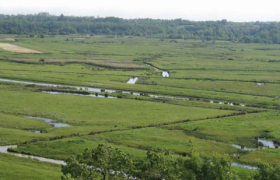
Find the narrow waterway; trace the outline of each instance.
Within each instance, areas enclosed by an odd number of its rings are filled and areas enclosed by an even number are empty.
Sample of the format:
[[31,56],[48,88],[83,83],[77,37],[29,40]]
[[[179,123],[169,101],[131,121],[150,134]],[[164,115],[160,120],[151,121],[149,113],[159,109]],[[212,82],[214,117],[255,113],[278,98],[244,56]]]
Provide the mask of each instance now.
[[278,148],[278,146],[276,146],[273,142],[273,141],[266,140],[262,139],[258,139],[258,142],[261,142],[264,146],[262,147],[267,148]]
[[233,161],[232,166],[239,167],[247,169],[256,170],[258,169],[258,167],[247,165],[236,163],[234,162]]
[[[33,85],[44,86],[57,87],[61,87],[72,88],[78,90],[82,90],[92,92],[97,92],[95,93],[101,92],[105,92],[112,93],[121,92],[124,94],[129,94],[137,96],[139,96],[146,93],[133,92],[116,90],[109,89],[95,88],[86,87],[78,86],[64,85],[52,84],[44,83],[32,82],[15,80],[7,79],[0,78],[0,81],[6,82],[10,82],[17,83]],[[41,92],[52,94],[60,94],[77,95],[82,96],[97,97],[104,98],[104,97],[114,99],[118,97],[109,96],[97,95],[89,94],[91,95],[86,95],[78,93],[68,93],[64,92],[48,91],[43,91]],[[180,97],[168,96],[162,95],[148,94],[148,96],[156,98],[176,99],[177,100],[190,100],[190,98],[184,97]],[[234,104],[232,103],[227,103],[228,104],[226,105],[234,106]],[[240,106],[244,107],[247,105],[243,104],[240,104]],[[217,103],[220,104],[226,104],[226,103],[222,102]],[[213,101],[209,101],[209,103],[216,103]]]
[[127,82],[127,84],[135,84],[137,82],[138,78],[139,77],[134,77],[136,78],[130,78]]
[[24,158],[29,158],[38,160],[44,162],[48,162],[56,164],[65,165],[67,164],[64,161],[52,159],[35,156],[22,154],[20,153],[16,153],[10,152],[9,153],[8,148],[17,148],[17,145],[10,145],[8,146],[0,146],[0,153],[3,153],[16,156]]
[[163,71],[162,69],[162,76],[165,77],[169,77],[169,73],[167,71]]
[[251,148],[243,147],[239,145],[233,144],[228,144],[231,146],[241,150],[248,151],[254,151],[258,149]]
[[162,77],[169,77],[169,72],[167,71],[162,70],[154,66],[147,63],[144,63],[147,65],[155,69],[156,70],[162,71]]
[[258,148],[247,148],[247,147],[235,144],[231,144],[215,141],[209,140],[209,141],[221,143],[234,147],[241,150],[248,151],[254,151],[262,149],[273,148],[280,148],[274,144],[273,141],[271,141],[263,139],[258,139],[257,141],[258,143],[262,143],[264,145],[262,146],[258,146]]
[[274,148],[278,148],[278,146],[277,146],[272,142],[274,141],[271,141],[263,139],[258,139],[258,143],[262,143],[263,145],[264,146],[260,146],[257,148],[249,148],[243,147],[239,145],[231,144],[230,145],[239,149],[241,149],[245,151],[255,151],[261,149]]
[[29,132],[40,133],[42,132],[39,130],[28,130]]
[[73,93],[62,92],[50,91],[42,91],[43,93],[54,94],[52,95],[62,94],[71,95],[82,96],[91,97],[106,98],[116,99],[118,97],[103,95],[95,94],[97,95],[91,94],[85,95],[87,94]]
[[103,89],[99,88],[80,87],[80,86],[63,85],[54,84],[42,83],[35,82],[21,81],[8,79],[4,79],[0,78],[0,81],[7,82],[11,82],[24,84],[35,85],[42,86],[59,87],[63,87],[72,88],[78,90],[84,90],[94,92],[104,92],[113,93],[117,91],[115,90],[113,90],[107,89],[103,91]]
[[[40,120],[50,124],[54,126],[55,127],[66,127],[71,126],[69,124],[59,123],[55,122],[55,120],[46,118],[38,117],[28,116],[24,116],[27,118],[38,120]],[[34,133],[40,133],[38,132],[34,131],[36,132]]]

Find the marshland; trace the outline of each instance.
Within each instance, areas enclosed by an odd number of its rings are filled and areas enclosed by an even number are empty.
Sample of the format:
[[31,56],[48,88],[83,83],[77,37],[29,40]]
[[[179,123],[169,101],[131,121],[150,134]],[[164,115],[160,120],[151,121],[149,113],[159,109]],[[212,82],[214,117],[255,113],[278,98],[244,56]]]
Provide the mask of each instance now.
[[[280,50],[280,45],[276,43],[249,43],[221,40],[210,41],[194,39],[147,37],[119,35],[97,35],[81,34],[51,35],[1,34],[0,41],[0,179],[59,179],[62,175],[60,163],[52,163],[65,161],[70,157],[80,154],[87,148],[93,149],[103,144],[117,148],[139,160],[145,159],[146,153],[153,149],[168,149],[178,156],[190,156],[194,150],[200,154],[201,159],[206,159],[214,154],[229,156],[234,171],[240,178],[245,180],[257,172],[259,161],[277,166],[280,165],[280,135],[279,131],[280,121]],[[49,159],[54,162],[40,161],[39,157]],[[37,158],[24,158],[19,156],[30,155]]]

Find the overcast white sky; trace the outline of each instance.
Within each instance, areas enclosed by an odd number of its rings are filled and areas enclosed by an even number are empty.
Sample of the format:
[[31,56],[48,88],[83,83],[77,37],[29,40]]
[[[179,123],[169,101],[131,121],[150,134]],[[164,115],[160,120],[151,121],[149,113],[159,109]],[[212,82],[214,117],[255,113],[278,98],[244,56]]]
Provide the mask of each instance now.
[[55,15],[59,15],[62,13],[65,15],[90,16],[98,16],[102,17],[113,16],[125,18],[129,19],[134,18],[174,19],[179,18],[193,20],[216,20],[227,19],[230,21],[280,21],[280,0],[164,0],[95,0],[16,0],[0,0],[0,14],[32,14],[42,12],[48,12]]

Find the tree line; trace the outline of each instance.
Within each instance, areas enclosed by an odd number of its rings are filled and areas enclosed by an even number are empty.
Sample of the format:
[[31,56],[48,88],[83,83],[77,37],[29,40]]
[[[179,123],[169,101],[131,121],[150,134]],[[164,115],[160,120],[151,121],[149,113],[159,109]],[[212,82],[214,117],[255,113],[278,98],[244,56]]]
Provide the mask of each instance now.
[[206,41],[219,40],[231,41],[245,43],[257,43],[280,44],[280,22],[229,22],[225,19],[218,21],[192,21],[180,19],[169,20],[153,19],[125,19],[114,17],[107,17],[103,18],[97,17],[64,16],[62,13],[59,17],[45,12],[27,15],[8,15],[0,14],[0,34],[34,34],[57,35],[80,34],[105,35],[120,36],[142,36],[150,38],[193,39]]
[[[163,150],[159,149],[155,150],[149,150],[146,154],[146,158],[142,160],[136,159],[129,155],[124,153],[122,150],[101,144],[95,149],[90,150],[86,148],[83,153],[72,157],[66,160],[66,165],[62,167],[63,176],[60,178],[63,180],[107,180],[128,179],[163,180],[239,180],[239,178],[231,167],[232,162],[229,156],[224,155],[224,156],[215,155],[208,158],[202,158],[194,149],[190,155],[181,156],[174,154],[168,150]],[[260,163],[259,168],[252,177],[247,178],[251,180],[280,180],[280,168],[272,166],[268,164]]]

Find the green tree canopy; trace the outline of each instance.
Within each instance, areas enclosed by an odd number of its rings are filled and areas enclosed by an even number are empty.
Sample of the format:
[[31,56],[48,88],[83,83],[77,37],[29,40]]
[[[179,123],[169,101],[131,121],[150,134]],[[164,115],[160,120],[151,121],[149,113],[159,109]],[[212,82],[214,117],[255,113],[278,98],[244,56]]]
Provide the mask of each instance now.
[[187,179],[192,180],[238,180],[238,176],[235,175],[231,167],[231,159],[227,156],[220,156],[216,155],[207,159],[203,159],[194,150],[189,157],[184,157],[174,154],[168,150],[152,150],[147,152],[147,157],[143,160],[136,160],[129,155],[124,153],[119,149],[106,146],[101,144],[95,149],[91,150],[87,149],[81,154],[70,158],[66,161],[67,165],[63,166],[62,171],[64,175],[62,178],[64,180],[68,179],[83,180],[102,179],[131,178],[150,180],[183,180]]

